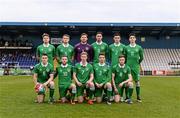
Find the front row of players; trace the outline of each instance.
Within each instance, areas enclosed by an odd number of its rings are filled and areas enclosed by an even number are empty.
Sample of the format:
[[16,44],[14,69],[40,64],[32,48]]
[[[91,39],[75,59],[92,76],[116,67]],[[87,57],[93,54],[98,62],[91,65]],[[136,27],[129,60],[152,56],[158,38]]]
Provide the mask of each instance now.
[[[58,77],[58,85],[59,89],[60,101],[63,103],[69,100],[71,104],[75,104],[75,96],[77,95],[78,104],[79,103],[83,103],[84,99],[88,100],[88,104],[93,104],[94,99],[98,103],[102,102],[104,97],[103,98],[104,94],[106,99],[107,104],[111,104],[111,100],[112,96],[114,96],[114,100],[115,102],[119,102],[121,98],[123,98],[122,94],[123,92],[123,88],[125,87],[127,91],[126,92],[127,103],[132,103],[131,97],[133,92],[133,85],[131,73],[130,69],[125,63],[125,56],[121,55],[120,57],[119,55],[119,63],[111,68],[105,63],[105,54],[99,54],[99,63],[93,65],[93,66],[87,62],[88,55],[86,52],[82,52],[81,55],[81,62],[76,64],[74,68],[72,68],[72,66],[68,64],[68,60],[66,55],[61,57],[61,62],[62,62],[60,66],[56,68],[56,72],[54,73],[52,65],[48,63],[48,58],[46,54],[42,54],[42,62],[36,65],[34,69],[34,74],[33,79],[34,77],[35,90],[37,93],[37,102],[40,103],[44,102],[45,97],[45,93],[49,87],[50,94],[49,92],[50,97],[49,102],[52,103],[54,102],[53,96],[54,92],[55,85],[54,84],[54,77],[55,79],[57,75]],[[85,96],[83,95],[86,94]]]

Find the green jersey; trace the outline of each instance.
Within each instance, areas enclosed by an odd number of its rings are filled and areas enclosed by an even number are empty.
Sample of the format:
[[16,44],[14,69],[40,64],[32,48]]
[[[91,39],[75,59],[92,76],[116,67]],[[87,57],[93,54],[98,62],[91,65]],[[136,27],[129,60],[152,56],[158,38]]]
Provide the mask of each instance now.
[[101,65],[100,63],[96,63],[96,65],[95,63],[93,67],[94,69],[94,82],[99,84],[103,83],[104,85],[106,82],[110,82],[111,80],[111,70],[109,66],[105,64],[105,63]]
[[86,66],[84,66],[80,63],[77,63],[74,68],[74,73],[76,73],[76,76],[79,82],[82,82],[80,83],[85,84],[90,78],[90,74],[93,74],[93,68],[91,64],[87,63]]
[[61,63],[61,57],[65,55],[67,56],[68,60],[68,64],[72,64],[72,58],[74,54],[74,50],[73,46],[72,46],[69,44],[68,43],[66,47],[64,44],[62,44],[58,46],[56,50],[56,54],[58,61],[58,63]]
[[60,86],[61,85],[68,84],[72,83],[72,74],[73,70],[71,65],[65,64],[67,65],[63,65],[61,64],[60,66],[56,68],[56,73],[58,76],[58,85]]
[[127,61],[126,62],[129,67],[133,70],[136,70],[138,73],[140,70],[140,63],[142,62],[143,58],[143,51],[142,47],[136,44],[135,46],[131,46],[131,45],[126,46],[125,55],[126,53],[126,59]]
[[53,70],[54,70],[52,65],[49,63],[46,65],[41,64],[43,63],[38,63],[40,64],[36,64],[34,68],[33,73],[36,73],[37,75],[37,82],[42,83],[44,83],[50,78],[50,74],[53,74]]
[[115,83],[116,84],[118,84],[128,79],[128,75],[131,74],[131,71],[129,66],[128,65],[120,66],[118,63],[116,66],[115,64],[112,68],[112,73],[115,74],[115,79],[114,77]]
[[106,56],[107,58],[108,54],[108,45],[106,43],[102,42],[98,44],[99,43],[95,42],[92,44],[93,52],[93,61],[94,63],[98,63],[99,61],[98,57],[99,59],[99,55],[100,53],[104,53]]
[[47,45],[49,46],[46,46],[43,44],[38,46],[36,51],[36,55],[40,57],[40,63],[41,61],[42,54],[47,54],[48,58],[48,62],[53,65],[55,65],[53,63],[55,62],[53,62],[55,55],[55,47],[53,45],[49,44]]
[[121,44],[122,43],[117,44],[113,43],[115,44],[111,44],[109,47],[109,54],[111,62],[112,67],[113,66],[119,63],[119,62],[118,59],[119,61],[119,56],[122,55],[126,54],[125,53],[125,45]]

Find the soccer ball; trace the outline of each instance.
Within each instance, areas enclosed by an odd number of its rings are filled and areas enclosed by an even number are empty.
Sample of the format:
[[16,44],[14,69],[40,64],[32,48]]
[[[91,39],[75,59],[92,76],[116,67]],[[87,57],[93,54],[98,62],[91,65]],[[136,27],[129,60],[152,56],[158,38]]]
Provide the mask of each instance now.
[[39,82],[35,87],[36,94],[37,93],[45,93],[45,86],[44,88],[43,84],[39,84]]

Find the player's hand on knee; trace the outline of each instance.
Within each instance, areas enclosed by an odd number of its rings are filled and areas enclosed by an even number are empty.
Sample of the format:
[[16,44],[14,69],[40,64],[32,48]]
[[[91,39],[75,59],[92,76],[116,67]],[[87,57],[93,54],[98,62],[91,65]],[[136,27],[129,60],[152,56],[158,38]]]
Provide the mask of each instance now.
[[102,82],[100,85],[99,83],[99,87],[102,88],[103,84]]
[[95,83],[96,87],[99,88],[100,88],[100,85],[97,83]]
[[82,83],[78,81],[77,84],[78,86],[82,86]]
[[120,88],[122,88],[124,84],[122,81],[119,85]]

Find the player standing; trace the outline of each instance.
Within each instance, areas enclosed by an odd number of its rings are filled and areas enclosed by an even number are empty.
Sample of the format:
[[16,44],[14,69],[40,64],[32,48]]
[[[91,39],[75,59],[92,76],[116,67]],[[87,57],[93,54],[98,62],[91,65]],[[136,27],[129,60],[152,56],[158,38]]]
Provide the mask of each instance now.
[[92,45],[93,51],[93,62],[94,64],[99,62],[99,55],[100,53],[104,53],[107,58],[108,56],[108,45],[104,42],[102,41],[103,35],[102,37],[103,33],[101,32],[97,32],[96,35],[96,43],[95,41]]
[[92,60],[93,51],[91,45],[87,43],[88,37],[89,36],[85,33],[82,33],[80,38],[81,42],[75,45],[74,52],[75,50],[75,57],[74,55],[76,63],[79,63],[81,60],[81,53],[83,52],[87,52],[88,53],[88,57],[87,61],[89,62],[93,61]]
[[73,60],[74,56],[74,50],[73,46],[69,44],[70,36],[68,34],[64,34],[62,38],[62,44],[57,47],[56,52],[56,56],[59,64],[61,64],[61,57],[65,55],[67,56],[68,60],[68,64],[72,65]]
[[132,77],[136,84],[136,88],[137,100],[138,102],[142,102],[140,96],[140,63],[142,62],[143,58],[143,51],[142,47],[136,44],[136,35],[133,33],[132,32],[129,36],[129,40],[130,44],[127,46],[126,47],[125,53],[126,55],[126,60],[127,58],[126,62],[127,64],[131,69]]
[[50,39],[50,38],[49,34],[45,33],[42,35],[43,40],[43,44],[42,44],[37,47],[36,54],[37,59],[41,62],[41,60],[40,60],[43,54],[47,54],[48,58],[48,62],[52,65],[54,66],[54,62],[53,61],[55,57],[55,47],[49,43]]

